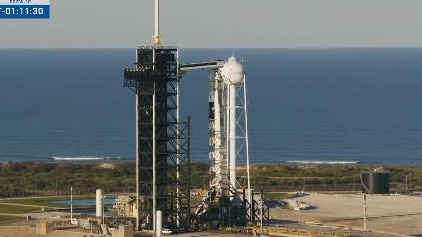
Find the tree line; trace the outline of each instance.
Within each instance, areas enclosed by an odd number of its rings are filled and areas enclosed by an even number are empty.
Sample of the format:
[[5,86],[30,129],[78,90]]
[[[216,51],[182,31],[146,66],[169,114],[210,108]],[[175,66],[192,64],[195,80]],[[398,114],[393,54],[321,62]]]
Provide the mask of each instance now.
[[[131,193],[135,192],[136,172],[134,163],[75,163],[35,162],[17,162],[10,161],[0,163],[0,198],[33,195],[68,195],[72,186],[75,194],[94,194],[96,189],[101,188],[106,192]],[[335,190],[360,191],[360,171],[365,170],[371,170],[375,167],[368,165],[325,165],[303,164],[280,164],[255,164],[250,167],[251,180],[252,188],[257,190],[278,191],[293,191],[304,190],[308,191]],[[390,171],[391,190],[415,190],[422,189],[422,166],[392,166],[384,168]],[[205,163],[192,163],[190,170],[192,188],[208,188],[210,179],[209,165]],[[240,188],[246,187],[246,168],[239,165],[237,173]],[[183,172],[182,176],[187,175]]]

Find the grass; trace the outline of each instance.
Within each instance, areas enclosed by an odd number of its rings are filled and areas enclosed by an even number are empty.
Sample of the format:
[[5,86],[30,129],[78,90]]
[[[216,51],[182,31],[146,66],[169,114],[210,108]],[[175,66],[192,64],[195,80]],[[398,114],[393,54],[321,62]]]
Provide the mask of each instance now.
[[25,220],[26,218],[18,216],[12,216],[4,215],[0,215],[0,224],[5,224],[14,222],[19,221]]
[[4,200],[0,200],[0,202],[14,204],[19,204],[32,205],[41,206],[56,207],[60,208],[61,207],[66,207],[69,205],[55,203],[55,201],[59,200],[63,200],[63,199],[54,198],[56,199],[45,198],[35,198],[37,199],[31,198],[26,198],[24,199],[14,199]]
[[[135,192],[135,163],[115,163],[113,169],[105,169],[97,164],[78,164],[23,162],[0,162],[0,197],[19,197],[31,195],[68,195],[61,198],[49,196],[45,199],[30,198],[23,200],[8,199],[4,200],[0,199],[0,202],[19,203],[31,205],[65,207],[65,204],[57,204],[52,201],[69,199],[69,187],[73,187],[80,194],[94,194],[96,188],[100,187],[108,193],[122,193]],[[281,163],[277,164],[254,164],[250,166],[251,182],[251,188],[255,190],[262,190],[269,192],[306,190],[307,191],[359,191],[360,183],[360,174],[362,170],[373,170],[375,166],[368,164],[324,165],[312,164],[290,164]],[[422,190],[422,166],[386,166],[385,168],[390,171],[390,187],[392,191]],[[209,165],[204,163],[192,163],[191,168],[191,188],[200,188],[207,186],[210,178],[209,171]],[[238,177],[244,177],[245,167],[238,167]],[[81,196],[76,198],[85,198]]]
[[0,204],[0,213],[17,214],[24,214],[29,212],[40,211],[41,211],[41,208],[24,206],[18,206],[12,205]]
[[265,196],[268,199],[275,199],[280,200],[284,199],[291,198],[290,194],[285,192],[274,192],[270,193],[266,193]]
[[[56,201],[66,200],[70,200],[70,196],[55,196],[53,197],[28,197],[22,198],[4,199],[0,199],[0,202],[7,203],[22,204],[31,205],[44,206],[61,208],[65,207],[69,207],[69,205],[68,204],[64,204],[56,203]],[[95,196],[89,195],[79,195],[73,197],[74,200],[83,199],[88,199],[95,198]],[[75,207],[77,206],[76,204]]]
[[[64,204],[56,203],[56,201],[63,200],[69,200],[69,196],[62,196],[60,197],[32,197],[22,198],[4,199],[0,199],[0,213],[19,214],[24,214],[29,212],[33,212],[40,211],[42,207],[65,208],[69,208],[69,204]],[[74,197],[74,200],[92,198],[94,197],[91,195],[79,195]],[[88,207],[86,206],[78,205],[74,205],[75,208],[82,207]],[[33,205],[31,206],[20,206],[22,205]],[[3,204],[9,203],[13,205]]]

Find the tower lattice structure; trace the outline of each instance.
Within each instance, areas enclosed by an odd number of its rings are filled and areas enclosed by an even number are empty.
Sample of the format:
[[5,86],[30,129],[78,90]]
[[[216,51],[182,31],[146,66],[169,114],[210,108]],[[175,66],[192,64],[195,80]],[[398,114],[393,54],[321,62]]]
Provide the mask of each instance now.
[[189,141],[188,136],[189,126],[188,122],[178,122],[178,93],[179,73],[178,69],[177,48],[151,47],[150,46],[137,48],[137,62],[124,70],[124,85],[136,93],[136,182],[137,202],[136,209],[137,221],[136,228],[141,229],[153,229],[155,221],[155,211],[162,210],[163,226],[170,228],[178,228],[189,227],[190,186],[189,177],[190,170],[189,151]]

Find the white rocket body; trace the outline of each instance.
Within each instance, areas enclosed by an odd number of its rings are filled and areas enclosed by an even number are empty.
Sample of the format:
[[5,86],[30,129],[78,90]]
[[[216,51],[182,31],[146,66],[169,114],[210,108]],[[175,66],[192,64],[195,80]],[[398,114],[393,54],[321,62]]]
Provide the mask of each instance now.
[[235,191],[237,186],[236,175],[236,157],[237,153],[236,148],[236,89],[243,81],[244,77],[243,66],[235,57],[230,57],[223,67],[211,73],[210,100],[213,106],[213,111],[211,111],[213,119],[211,123],[212,131],[210,142],[213,149],[210,154],[211,162],[211,171],[214,172],[214,181],[211,181],[211,186],[217,186],[217,189],[222,190],[223,194],[229,194],[223,191],[229,187]]

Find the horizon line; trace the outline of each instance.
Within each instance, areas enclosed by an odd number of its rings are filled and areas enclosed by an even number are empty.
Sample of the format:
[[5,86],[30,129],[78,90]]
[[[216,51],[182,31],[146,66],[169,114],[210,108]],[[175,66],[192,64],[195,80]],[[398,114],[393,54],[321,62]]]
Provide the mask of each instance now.
[[[170,45],[165,45],[165,47],[172,47],[186,49],[422,49],[422,46],[252,46],[254,47],[246,46],[238,46],[234,47],[228,46],[223,46],[219,47],[213,46],[191,46],[185,47]],[[147,45],[127,46],[51,46],[53,47],[47,46],[0,46],[0,49],[131,49],[144,46],[151,46],[146,44]]]

